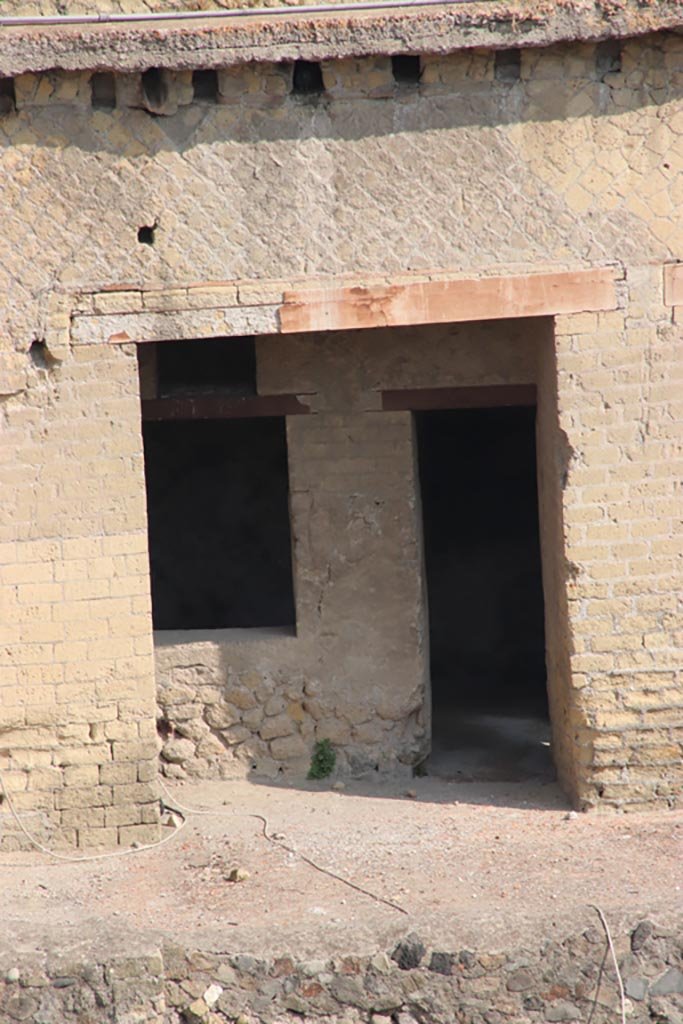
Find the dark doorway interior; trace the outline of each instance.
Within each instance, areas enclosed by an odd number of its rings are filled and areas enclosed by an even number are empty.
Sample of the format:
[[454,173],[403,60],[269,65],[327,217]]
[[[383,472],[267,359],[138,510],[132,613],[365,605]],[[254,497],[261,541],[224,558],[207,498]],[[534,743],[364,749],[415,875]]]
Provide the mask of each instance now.
[[292,576],[285,418],[268,418],[147,422],[143,424],[154,629],[158,630],[222,628],[293,625],[295,621]]
[[432,756],[427,770],[460,778],[517,779],[547,773],[550,767],[542,586],[536,481],[535,408],[529,407],[435,411],[416,414],[429,610],[433,730]]

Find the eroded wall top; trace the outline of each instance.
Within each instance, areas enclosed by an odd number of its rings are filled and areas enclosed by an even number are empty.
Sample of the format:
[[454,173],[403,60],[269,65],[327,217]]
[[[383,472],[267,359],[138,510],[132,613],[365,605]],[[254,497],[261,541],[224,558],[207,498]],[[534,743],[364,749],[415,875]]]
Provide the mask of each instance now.
[[[97,68],[130,71],[151,67],[217,67],[248,61],[337,58],[351,56],[408,53],[447,53],[458,49],[542,46],[565,41],[591,41],[683,27],[683,0],[545,0],[455,0],[431,7],[415,0],[415,6],[393,7],[385,3],[372,9],[342,14],[338,9],[342,0],[320,0],[321,12],[297,13],[294,8],[307,6],[307,0],[135,0],[99,0],[95,10],[89,0],[4,0],[0,10],[0,76],[51,69],[86,70]],[[230,8],[253,8],[259,16],[231,17]],[[85,19],[75,24],[64,22],[64,17]],[[142,20],[126,20],[131,15],[150,15]],[[6,22],[14,18],[29,19],[18,24]]]

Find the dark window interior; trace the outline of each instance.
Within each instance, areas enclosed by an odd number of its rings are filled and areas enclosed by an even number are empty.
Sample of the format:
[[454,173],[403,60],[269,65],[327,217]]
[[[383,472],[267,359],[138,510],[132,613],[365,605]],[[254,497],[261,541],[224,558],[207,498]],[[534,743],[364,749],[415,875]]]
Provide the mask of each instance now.
[[148,422],[143,423],[154,629],[158,630],[220,628],[293,625],[295,621],[288,500],[287,450],[284,418]]
[[535,413],[534,407],[437,411],[416,414],[417,423],[429,608],[432,691],[435,714],[440,705],[483,706],[501,711],[547,714],[543,600],[536,482]]
[[254,339],[250,337],[165,342],[157,346],[158,397],[188,396],[204,394],[225,394],[237,396],[256,395],[256,364]]

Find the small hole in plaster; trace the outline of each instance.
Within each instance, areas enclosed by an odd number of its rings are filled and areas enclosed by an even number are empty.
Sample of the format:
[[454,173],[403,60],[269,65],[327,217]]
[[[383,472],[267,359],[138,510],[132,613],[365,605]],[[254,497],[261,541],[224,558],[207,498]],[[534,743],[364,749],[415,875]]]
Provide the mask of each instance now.
[[156,722],[157,734],[164,740],[168,739],[173,733],[173,728],[170,722],[165,717],[159,717]]
[[145,245],[154,246],[155,238],[156,223],[150,226],[146,225],[139,227],[137,234],[138,242]]
[[29,356],[31,361],[36,368],[46,370],[51,368],[52,361],[44,341],[37,339],[33,341],[29,350]]

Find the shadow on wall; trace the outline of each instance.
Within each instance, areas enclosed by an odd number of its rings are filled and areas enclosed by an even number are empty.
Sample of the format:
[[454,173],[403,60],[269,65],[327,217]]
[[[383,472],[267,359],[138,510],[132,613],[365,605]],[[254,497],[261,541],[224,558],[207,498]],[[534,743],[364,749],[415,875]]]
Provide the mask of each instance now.
[[[647,60],[637,82],[617,73],[606,73],[598,58],[585,57],[585,76],[574,78],[555,69],[555,79],[541,68],[538,80],[500,74],[448,81],[448,58],[442,58],[447,84],[418,81],[411,87],[390,85],[380,96],[362,95],[362,87],[349,95],[324,91],[311,98],[291,91],[292,64],[263,64],[239,70],[253,79],[261,74],[282,85],[269,96],[257,89],[249,93],[237,74],[231,74],[227,92],[220,102],[196,102],[191,93],[179,103],[172,98],[187,89],[177,83],[174,73],[152,69],[144,74],[156,73],[154,103],[145,100],[144,75],[124,75],[116,77],[118,99],[103,104],[94,85],[92,103],[99,117],[96,125],[92,123],[93,111],[86,106],[59,100],[35,106],[18,89],[17,110],[4,116],[11,118],[29,117],[43,146],[63,149],[64,142],[54,127],[60,113],[69,117],[69,143],[72,148],[121,155],[120,132],[112,132],[102,118],[109,118],[112,126],[126,120],[137,147],[148,156],[167,150],[179,152],[216,143],[290,140],[305,143],[311,139],[340,142],[470,127],[489,128],[557,121],[616,117],[657,104],[679,101],[683,95],[683,76],[669,75],[665,88],[649,82]],[[64,73],[52,72],[38,77],[51,79],[56,94]],[[12,146],[12,136],[0,133],[1,145]],[[539,83],[548,87],[539,93]]]

